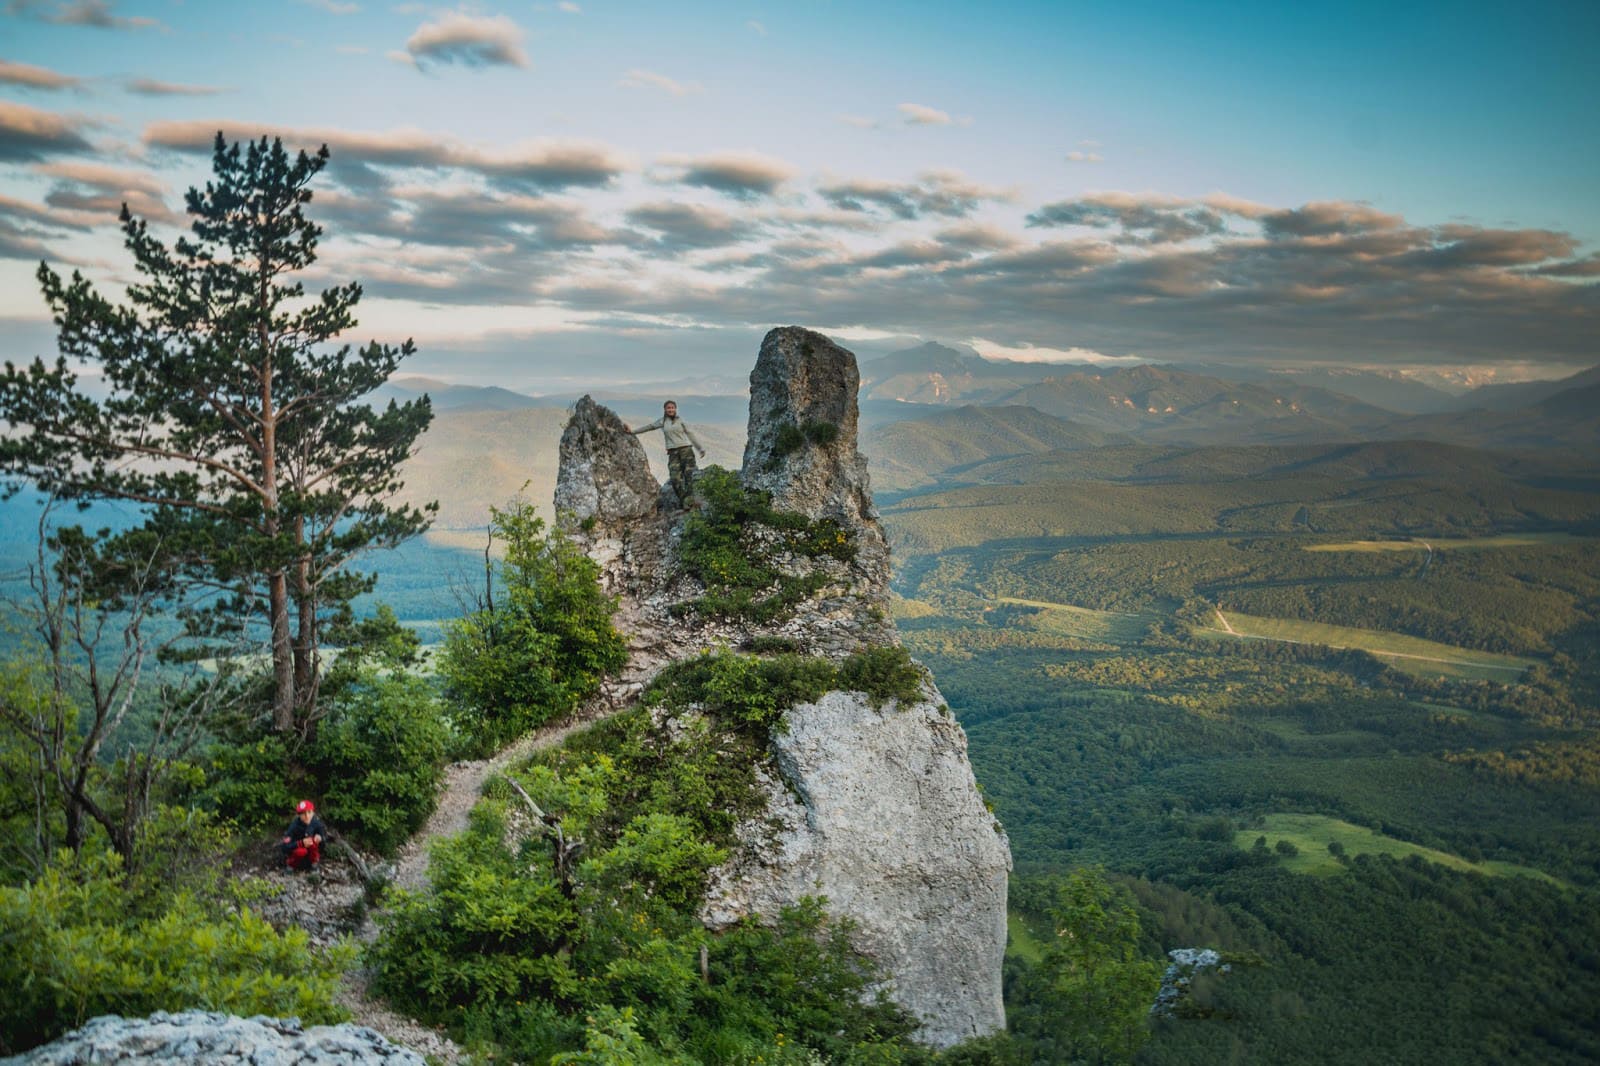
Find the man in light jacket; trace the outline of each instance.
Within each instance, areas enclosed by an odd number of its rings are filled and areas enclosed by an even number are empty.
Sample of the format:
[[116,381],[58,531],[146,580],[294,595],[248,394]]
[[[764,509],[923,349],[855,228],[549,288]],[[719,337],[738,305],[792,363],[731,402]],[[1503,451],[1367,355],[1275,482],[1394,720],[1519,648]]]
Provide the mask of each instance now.
[[663,403],[663,417],[635,430],[625,425],[625,429],[635,435],[658,429],[663,432],[667,453],[670,482],[681,508],[688,508],[693,495],[693,482],[697,467],[695,453],[703,457],[707,454],[687,425],[678,417],[676,402],[669,400]]

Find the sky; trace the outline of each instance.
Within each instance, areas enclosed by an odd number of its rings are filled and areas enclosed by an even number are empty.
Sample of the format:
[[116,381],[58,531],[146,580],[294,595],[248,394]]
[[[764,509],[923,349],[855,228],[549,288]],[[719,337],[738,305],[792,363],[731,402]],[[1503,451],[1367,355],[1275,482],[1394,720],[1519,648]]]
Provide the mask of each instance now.
[[0,356],[18,360],[53,352],[53,332],[34,274],[40,261],[82,271],[115,298],[134,275],[115,218],[122,203],[170,238],[184,222],[183,190],[207,179],[212,140],[280,136],[291,148],[332,151],[309,210],[325,230],[307,286],[363,283],[356,341],[417,339],[409,373],[534,392],[747,372],[762,334],[773,325],[804,324],[871,352],[932,339],[1023,360],[1367,367],[1476,380],[1563,376],[1600,362],[1600,34],[1596,3],[1273,3],[623,2],[596,0],[456,6],[352,0],[0,0]]

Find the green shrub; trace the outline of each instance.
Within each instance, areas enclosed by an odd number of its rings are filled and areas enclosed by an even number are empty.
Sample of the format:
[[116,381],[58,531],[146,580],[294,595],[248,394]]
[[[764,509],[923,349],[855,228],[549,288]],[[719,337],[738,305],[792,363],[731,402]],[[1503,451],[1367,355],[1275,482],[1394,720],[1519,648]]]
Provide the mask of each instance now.
[[602,679],[627,661],[626,643],[610,623],[617,605],[598,588],[598,566],[557,529],[548,532],[527,501],[514,501],[506,510],[492,509],[491,532],[506,543],[505,560],[496,568],[502,588],[491,603],[448,626],[438,669],[457,708],[457,724],[470,739],[475,753],[486,753],[546,722],[570,712],[597,690]]
[[576,979],[565,956],[579,916],[544,862],[525,862],[501,845],[498,832],[504,821],[483,822],[480,814],[477,830],[436,842],[430,853],[430,889],[424,894],[394,892],[387,914],[381,917],[384,932],[368,953],[374,988],[426,1021],[448,1021],[469,1006],[491,1009],[541,997],[559,1000],[573,993]]
[[798,450],[805,442],[806,438],[805,434],[801,428],[791,423],[786,423],[779,428],[774,440],[772,451],[774,458],[788,455]]
[[306,752],[322,783],[323,812],[331,827],[388,856],[422,826],[435,807],[446,755],[448,735],[437,698],[428,682],[411,674],[380,674],[367,670],[340,694],[313,747]]
[[[279,932],[246,908],[228,912],[184,890],[154,901],[146,894],[127,892],[119,859],[107,851],[76,856],[63,852],[35,882],[18,887],[0,887],[0,985],[8,991],[0,1000],[0,1053],[14,1053],[47,1041],[99,1014],[142,1016],[157,1010],[199,1008],[243,1015],[297,1016],[311,1024],[339,1022],[349,1016],[335,1002],[341,968],[349,962],[348,949],[314,950],[304,930]],[[135,908],[136,899],[154,907],[150,911]]]
[[923,698],[924,671],[911,659],[906,647],[895,645],[869,648],[845,658],[839,669],[839,686],[842,690],[863,692],[869,695],[876,707],[892,699],[904,704],[914,703]]
[[764,654],[791,653],[798,652],[801,646],[798,641],[790,638],[774,635],[757,634],[746,639],[742,645],[742,650],[755,654]]
[[821,572],[800,576],[783,572],[772,559],[775,552],[786,551],[808,558],[827,556],[847,561],[855,556],[855,545],[843,527],[831,519],[816,520],[772,508],[770,495],[745,488],[736,474],[715,466],[707,468],[696,485],[703,506],[686,519],[678,554],[684,570],[706,586],[706,595],[683,606],[699,614],[767,622],[785,616],[798,602],[820,589],[828,580]]
[[815,701],[836,685],[837,673],[832,664],[824,659],[786,653],[767,658],[720,651],[676,662],[660,672],[642,696],[647,705],[681,709],[695,704],[737,726],[752,729],[762,736],[793,705]]
[[320,794],[320,785],[293,756],[296,749],[286,734],[273,732],[242,741],[217,743],[207,752],[206,783],[197,800],[247,831],[261,831],[286,825],[297,801],[308,795]]

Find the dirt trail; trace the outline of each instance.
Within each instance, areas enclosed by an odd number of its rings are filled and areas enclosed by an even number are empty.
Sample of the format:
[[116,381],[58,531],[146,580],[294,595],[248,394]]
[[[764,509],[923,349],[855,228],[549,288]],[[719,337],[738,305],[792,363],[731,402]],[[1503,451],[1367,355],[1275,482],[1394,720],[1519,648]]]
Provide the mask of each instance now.
[[[390,886],[420,892],[428,885],[428,850],[432,841],[465,831],[470,813],[490,779],[540,750],[560,744],[570,735],[618,711],[617,703],[603,700],[575,718],[534,731],[490,758],[455,763],[446,768],[437,807],[420,831],[400,849],[393,864]],[[322,879],[289,878],[282,895],[265,908],[274,924],[299,926],[312,932],[314,940],[326,942],[351,932],[351,915],[362,912],[363,887],[352,865],[333,856],[326,864]],[[455,1064],[464,1060],[466,1052],[443,1032],[397,1013],[368,990],[366,970],[357,967],[345,973],[339,1001],[351,1013],[353,1022],[375,1030],[392,1042],[410,1047],[438,1063]],[[360,944],[370,943],[379,933],[373,914],[367,911],[352,932]]]
[[[490,758],[453,764],[446,769],[437,807],[425,824],[397,853],[391,885],[418,892],[427,886],[428,849],[432,840],[464,832],[468,826],[469,815],[490,778],[542,749],[558,745],[573,733],[609,715],[604,713],[544,727],[527,735]],[[372,938],[364,927],[363,940]]]

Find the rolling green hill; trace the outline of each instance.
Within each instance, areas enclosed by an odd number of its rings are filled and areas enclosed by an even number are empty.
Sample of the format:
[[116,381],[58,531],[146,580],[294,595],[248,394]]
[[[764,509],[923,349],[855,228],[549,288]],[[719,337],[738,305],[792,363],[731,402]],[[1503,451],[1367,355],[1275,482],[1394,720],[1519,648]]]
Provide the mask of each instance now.
[[966,406],[872,428],[863,434],[861,449],[869,458],[875,491],[894,492],[946,483],[966,468],[1006,457],[1066,451],[1071,452],[1133,442],[1125,436],[1086,428],[1023,406],[995,407]]

